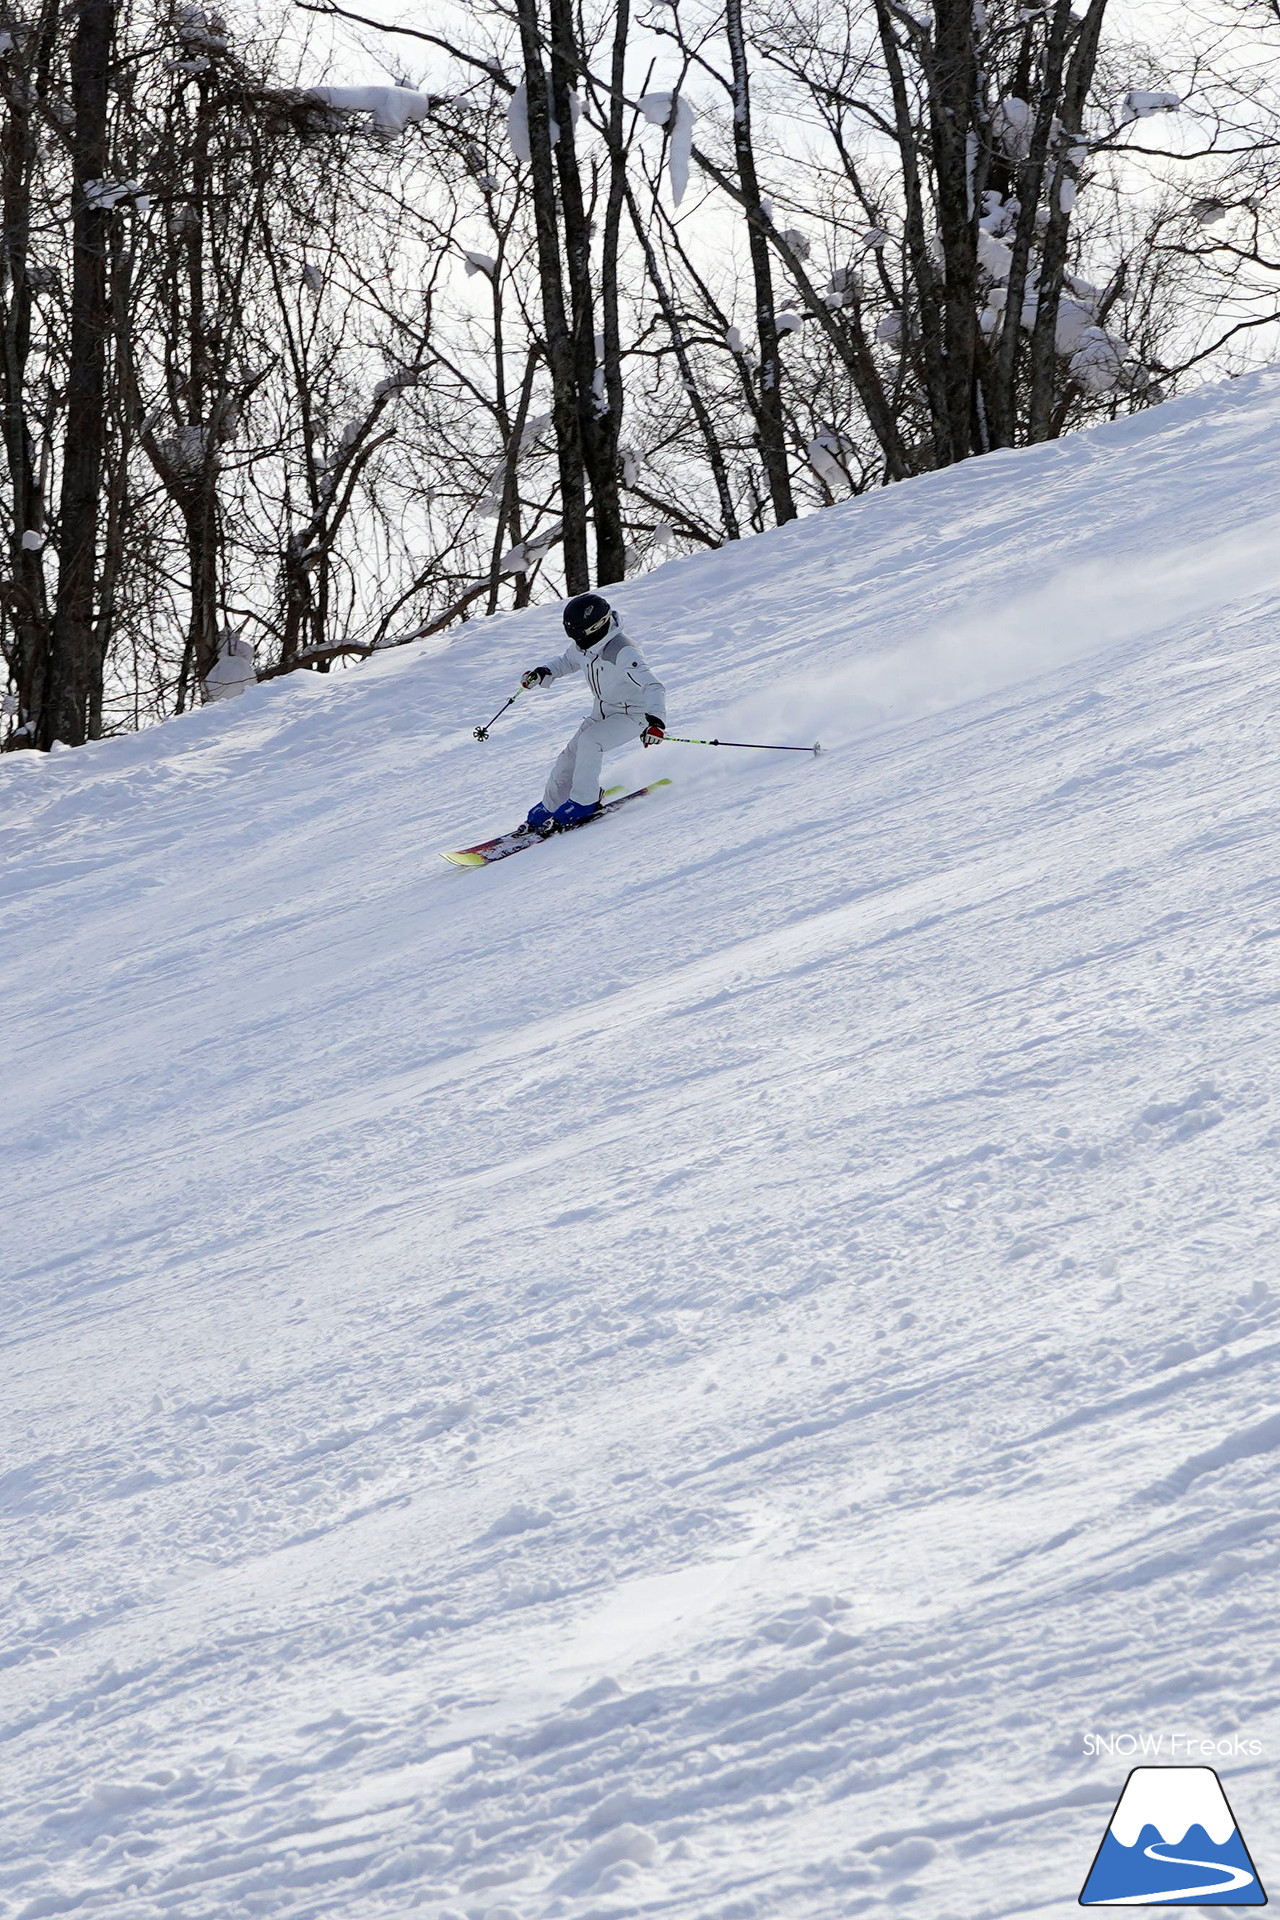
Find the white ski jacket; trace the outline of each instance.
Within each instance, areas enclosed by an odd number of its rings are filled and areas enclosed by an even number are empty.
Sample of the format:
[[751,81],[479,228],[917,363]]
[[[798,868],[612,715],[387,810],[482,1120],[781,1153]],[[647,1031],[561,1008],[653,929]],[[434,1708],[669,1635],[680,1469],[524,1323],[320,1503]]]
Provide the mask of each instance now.
[[562,655],[544,664],[553,681],[575,672],[583,672],[594,696],[594,718],[621,716],[632,718],[641,726],[649,714],[666,724],[665,690],[642,659],[637,649],[615,623],[608,634],[591,648],[585,651],[572,642]]

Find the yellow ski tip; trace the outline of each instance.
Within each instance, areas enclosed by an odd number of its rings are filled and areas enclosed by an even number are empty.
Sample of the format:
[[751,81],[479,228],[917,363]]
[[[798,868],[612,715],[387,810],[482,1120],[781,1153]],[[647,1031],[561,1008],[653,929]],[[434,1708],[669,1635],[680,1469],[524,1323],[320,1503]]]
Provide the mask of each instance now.
[[445,851],[440,856],[449,863],[464,867],[482,866],[487,863],[482,855],[468,852]]

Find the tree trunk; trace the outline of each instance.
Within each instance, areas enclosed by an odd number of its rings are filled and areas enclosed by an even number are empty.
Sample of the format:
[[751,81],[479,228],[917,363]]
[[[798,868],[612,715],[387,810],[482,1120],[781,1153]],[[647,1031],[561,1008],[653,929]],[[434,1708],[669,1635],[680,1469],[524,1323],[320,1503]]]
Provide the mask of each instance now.
[[187,553],[190,608],[188,639],[195,680],[201,688],[218,657],[218,615],[219,551],[216,470],[210,470],[216,455],[211,449],[208,468],[203,472],[182,506]]
[[945,466],[953,459],[945,364],[942,351],[944,324],[937,272],[931,257],[917,147],[917,131],[913,117],[889,0],[874,0],[880,41],[890,83],[904,197],[904,229],[905,245],[918,311],[918,328],[912,329],[910,312],[903,314],[903,354],[917,357],[930,414],[935,466]]
[[114,29],[114,0],[80,0],[71,60],[74,125],[72,137],[74,171],[72,292],[63,474],[60,505],[59,580],[49,661],[48,690],[37,738],[47,748],[56,740],[79,746],[89,737],[91,712],[100,704],[103,668],[94,621],[97,546],[105,432],[105,369],[109,319],[106,224],[111,215],[86,197],[89,183],[105,179],[108,169],[108,73]]
[[769,248],[759,190],[751,131],[749,77],[740,0],[726,0],[726,29],[732,65],[733,95],[733,131],[735,162],[745,208],[755,296],[756,327],[760,364],[758,373],[760,450],[776,521],[780,525],[797,516],[790,483],[781,388],[782,373]]
[[598,457],[602,472],[608,475],[612,516],[606,527],[615,549],[610,557],[611,572],[605,569],[604,528],[597,508],[597,580],[600,585],[625,578],[625,543],[619,487],[619,452],[624,404],[618,274],[621,221],[625,195],[627,158],[623,137],[626,56],[630,21],[629,0],[617,0],[611,66],[611,88],[608,124],[609,169],[601,264],[603,408],[597,411]]
[[[217,376],[210,340],[211,321],[206,300],[206,254],[216,216],[211,200],[211,143],[217,118],[207,74],[198,79],[195,139],[192,160],[192,202],[196,221],[187,247],[189,374],[186,398],[189,424],[203,434],[202,464],[183,508],[189,571],[191,653],[195,678],[201,689],[218,656],[218,592],[221,567],[218,506],[219,435],[221,396],[216,392]],[[212,325],[217,327],[216,305]]]
[[[132,427],[130,405],[133,355],[132,322],[136,261],[132,245],[132,232],[119,221],[109,231],[109,276],[116,379],[110,382],[106,463],[102,500],[102,532],[95,640],[100,659],[108,660],[115,639],[121,580],[125,573],[130,540]],[[89,718],[91,738],[101,734],[103,721],[102,699],[105,686],[100,675]],[[134,725],[140,725],[135,691]]]
[[1049,439],[1052,427],[1056,358],[1056,332],[1065,269],[1071,208],[1063,203],[1063,187],[1069,180],[1073,185],[1079,167],[1070,160],[1074,137],[1079,133],[1088,91],[1092,81],[1107,0],[1091,0],[1083,19],[1079,25],[1063,88],[1059,114],[1061,122],[1058,151],[1049,172],[1049,220],[1043,237],[1037,310],[1031,345],[1031,389],[1029,411],[1029,435],[1032,443]]
[[24,532],[45,533],[45,507],[27,404],[26,371],[30,351],[33,301],[28,275],[33,177],[38,149],[36,70],[46,67],[57,25],[57,6],[51,2],[43,10],[39,32],[21,67],[16,47],[9,55],[12,80],[5,90],[3,122],[0,126],[0,213],[3,219],[3,267],[0,282],[8,284],[0,342],[0,420],[11,492],[13,522],[6,601],[14,639],[9,662],[19,701],[18,724],[10,744],[33,745],[38,734],[46,684],[50,632],[42,550],[23,543]]
[[[992,445],[1005,447],[1017,444],[1017,393],[1019,350],[1022,338],[1022,316],[1049,145],[1060,103],[1062,70],[1071,23],[1071,0],[1056,0],[1049,23],[1038,90],[1032,136],[1027,159],[1014,170],[1012,188],[1019,202],[1003,323],[996,358],[989,411]],[[1031,68],[1029,45],[1021,59],[1019,73],[1029,93]],[[1033,29],[1027,25],[1028,42]]]
[[[539,355],[532,347],[528,352],[514,419],[507,415],[504,393],[500,393],[499,400],[504,428],[505,460],[501,501],[490,558],[490,588],[485,615],[492,616],[497,610],[502,578],[499,569],[505,546],[521,544],[523,516],[521,512],[518,463],[520,450],[528,417]],[[527,583],[527,573],[516,575],[517,582]]]
[[555,149],[569,286],[573,365],[583,462],[590,481],[597,550],[596,579],[606,584],[623,578],[623,542],[617,478],[616,437],[609,431],[607,393],[597,385],[596,339],[590,251],[591,229],[583,199],[570,102],[581,65],[575,34],[571,0],[549,0],[551,32],[550,57],[552,108],[560,133]]
[[524,69],[536,237],[547,359],[551,374],[560,486],[566,591],[572,596],[590,587],[587,535],[587,512],[582,440],[573,344],[566,312],[546,75],[543,65],[536,0],[515,0]]
[[976,348],[976,216],[973,175],[976,157],[973,123],[975,76],[971,0],[935,0],[935,45],[929,80],[931,136],[945,279],[944,320],[944,390],[951,462],[967,458],[975,446]]

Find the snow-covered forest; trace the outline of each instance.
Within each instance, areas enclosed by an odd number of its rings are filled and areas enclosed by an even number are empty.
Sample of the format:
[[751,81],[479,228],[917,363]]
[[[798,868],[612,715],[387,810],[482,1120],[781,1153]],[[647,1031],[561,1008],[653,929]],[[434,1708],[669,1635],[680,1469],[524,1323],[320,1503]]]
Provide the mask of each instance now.
[[130,729],[282,671],[320,670],[508,608],[623,579],[911,476],[1145,408],[1271,351],[1280,247],[1272,185],[1280,120],[1280,26],[1271,5],[1221,0],[1135,11],[1106,0],[839,0],[623,0],[603,8],[546,0],[363,16],[324,0],[261,16],[150,0],[0,0],[4,250],[0,265],[0,372],[4,426],[0,599],[5,747],[48,747]]

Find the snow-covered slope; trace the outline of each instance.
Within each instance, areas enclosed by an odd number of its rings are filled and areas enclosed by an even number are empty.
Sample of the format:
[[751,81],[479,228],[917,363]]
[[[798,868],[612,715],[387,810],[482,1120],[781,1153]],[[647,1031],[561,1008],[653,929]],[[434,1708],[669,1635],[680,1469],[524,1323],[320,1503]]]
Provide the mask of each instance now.
[[1131,1762],[1086,1751],[1087,1734],[1208,1736],[1263,1880],[1275,1877],[1280,1428],[1277,761],[1280,754],[1280,376],[1263,375],[1049,449],[990,458],[659,572],[619,597],[687,732],[825,742],[821,759],[664,748],[609,769],[676,782],[612,821],[485,871],[451,871],[435,854],[517,818],[580,707],[566,691],[521,702],[481,747],[469,732],[553,643],[555,609],[462,629],[443,652],[410,649],[343,676],[290,679],[151,733],[80,752],[0,761],[4,1415],[1,1915],[193,1920],[315,1915],[767,1917],[1066,1913]]

